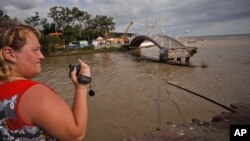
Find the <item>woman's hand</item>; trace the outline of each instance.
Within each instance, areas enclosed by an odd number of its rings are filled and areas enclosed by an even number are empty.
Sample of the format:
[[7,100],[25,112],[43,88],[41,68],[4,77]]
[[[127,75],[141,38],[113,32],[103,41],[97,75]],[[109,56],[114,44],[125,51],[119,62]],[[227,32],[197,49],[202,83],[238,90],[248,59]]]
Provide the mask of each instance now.
[[90,67],[80,59],[79,58],[79,62],[81,66],[80,70],[80,74],[84,75],[85,76],[91,77],[90,71]]
[[[91,77],[90,68],[89,66],[80,59],[79,60],[80,66],[80,70],[79,74],[89,77]],[[73,71],[71,73],[71,77],[72,81],[75,86],[81,85],[77,80],[76,71],[77,73],[76,67],[74,67]]]

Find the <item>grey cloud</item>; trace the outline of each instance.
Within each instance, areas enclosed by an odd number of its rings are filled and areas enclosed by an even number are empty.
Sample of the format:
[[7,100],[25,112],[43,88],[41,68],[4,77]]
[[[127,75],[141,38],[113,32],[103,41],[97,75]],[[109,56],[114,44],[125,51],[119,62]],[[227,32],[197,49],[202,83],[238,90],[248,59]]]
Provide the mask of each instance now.
[[237,0],[239,1],[233,0],[225,0],[221,1],[211,0],[206,0],[208,1],[196,2],[191,5],[186,5],[181,9],[183,10],[178,9],[174,10],[176,15],[177,16],[186,21],[188,21],[188,18],[190,18],[190,23],[194,24],[197,23],[217,22],[220,22],[234,20],[246,17],[250,17],[249,1],[245,0]]
[[5,6],[12,6],[22,10],[32,9],[31,8],[37,7],[37,6],[40,1],[41,0],[31,0],[33,1],[27,0],[2,0],[2,7]]
[[[161,16],[161,22],[162,28],[166,28],[163,30],[168,30],[169,26],[169,23],[172,23],[172,29],[178,31],[183,32],[184,29],[188,27],[196,28],[197,33],[199,30],[205,30],[207,26],[211,26],[211,28],[219,28],[220,25],[222,25],[226,28],[240,22],[245,22],[245,24],[239,24],[243,26],[239,28],[239,32],[246,31],[250,32],[248,27],[245,25],[249,24],[250,18],[250,0],[177,0],[117,0],[79,0],[77,5],[70,5],[69,0],[35,0],[31,1],[27,0],[1,0],[1,7],[11,5],[17,8],[14,12],[18,12],[18,10],[34,11],[34,9],[45,16],[49,12],[49,8],[45,8],[45,6],[50,7],[57,5],[70,7],[75,6],[82,10],[85,10],[91,14],[105,15],[113,17],[116,24],[116,31],[122,32],[127,26],[130,21],[135,22],[131,29],[142,24],[145,24],[146,20],[152,24],[156,24],[158,17]],[[243,30],[244,27],[247,30]],[[26,10],[31,9],[33,10]]]

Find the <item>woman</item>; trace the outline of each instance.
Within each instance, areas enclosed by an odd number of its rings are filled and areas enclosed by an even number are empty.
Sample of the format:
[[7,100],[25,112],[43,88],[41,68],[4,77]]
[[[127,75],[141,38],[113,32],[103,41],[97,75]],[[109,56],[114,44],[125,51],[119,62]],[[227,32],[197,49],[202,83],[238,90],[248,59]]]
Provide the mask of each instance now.
[[[41,47],[38,40],[40,33],[34,28],[28,25],[8,23],[0,25],[0,138],[3,140],[32,140],[53,140],[57,139],[62,140],[83,140],[86,131],[87,123],[87,85],[78,83],[76,76],[76,67],[71,73],[71,77],[75,90],[73,105],[71,109],[67,106],[64,100],[57,95],[52,89],[43,84],[31,80],[30,79],[41,72],[41,61],[45,58],[41,52]],[[90,70],[89,66],[79,59],[80,67],[80,74],[86,76],[90,77]]]

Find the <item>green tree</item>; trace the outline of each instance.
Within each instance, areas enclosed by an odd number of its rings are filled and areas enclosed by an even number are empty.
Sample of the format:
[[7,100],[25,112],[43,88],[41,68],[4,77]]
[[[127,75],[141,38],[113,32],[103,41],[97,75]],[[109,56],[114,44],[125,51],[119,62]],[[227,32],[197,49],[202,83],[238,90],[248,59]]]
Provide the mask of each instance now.
[[12,18],[10,17],[6,14],[5,13],[6,11],[0,9],[0,23],[7,23],[5,22],[9,23],[13,23],[11,22],[16,23],[20,23],[20,20],[19,22],[17,18]]
[[50,8],[50,13],[49,11],[48,17],[52,18],[53,21],[56,25],[58,29],[62,29],[66,27],[66,26],[79,27],[83,27],[85,23],[90,17],[90,16],[86,11],[82,11],[77,8],[78,7],[74,7],[71,9],[67,8],[69,7],[64,7],[60,6],[60,7],[55,6],[55,7]]
[[6,19],[4,18],[8,19],[10,17],[6,14],[5,14],[4,10],[0,9],[0,18],[3,19],[1,18]]
[[[49,16],[52,20],[55,26],[55,30],[56,32],[61,31],[63,32],[62,37],[68,42],[78,39],[86,39],[90,40],[97,37],[97,36],[101,36],[106,37],[111,32],[115,29],[113,19],[113,17],[110,17],[101,15],[97,15],[93,18],[88,12],[79,10],[76,6],[71,9],[67,8],[69,7],[64,7],[60,6],[60,7],[55,6],[50,8],[50,12],[48,14],[48,18]],[[50,26],[47,24],[42,24],[44,25],[44,29],[49,29],[49,26],[51,29],[51,24]]]
[[72,12],[68,7],[64,7],[60,6],[59,7],[55,6],[55,7],[50,8],[50,12],[48,13],[48,17],[52,18],[52,19],[56,26],[56,30],[62,30],[67,26],[72,26],[72,24],[75,20],[73,16],[72,17]]
[[39,25],[40,23],[40,19],[39,12],[35,12],[35,15],[30,17],[28,17],[25,19],[25,23],[29,24],[35,27]]
[[44,18],[40,20],[40,23],[43,28],[42,31],[45,36],[49,34],[50,33],[56,32],[56,28],[55,30],[56,26],[55,23],[49,23],[47,18]]
[[90,18],[91,16],[88,12],[79,10],[77,7],[73,7],[71,11],[72,21],[72,25],[77,28],[79,28],[80,32],[80,37],[83,38],[84,38],[85,32],[86,34],[85,30],[86,26],[87,26],[87,22]]
[[4,10],[1,10],[0,8],[0,23],[4,21],[11,19],[10,18],[7,14],[5,14]]
[[64,45],[64,40],[59,36],[60,37],[47,35],[45,37],[43,34],[39,40],[42,47],[41,49],[44,54],[46,55],[50,55],[52,53],[56,53],[58,47],[62,45]]
[[81,32],[77,29],[79,28],[75,28],[70,26],[66,26],[63,31],[62,35],[65,40],[66,45],[67,44],[72,41],[76,41],[79,36],[79,32]]
[[95,38],[99,36],[101,36],[105,37],[111,33],[109,32],[111,32],[116,28],[114,27],[115,23],[113,21],[113,17],[104,16],[100,15],[96,15],[95,17],[90,19],[90,20],[87,21],[87,25],[86,29],[88,33],[91,37],[92,39],[94,35],[94,39]]
[[62,27],[63,22],[62,24],[61,14],[59,10],[59,7],[55,6],[55,7],[50,8],[50,13],[49,11],[48,17],[52,18],[54,23],[55,23],[56,28],[61,29],[59,28],[63,28]]

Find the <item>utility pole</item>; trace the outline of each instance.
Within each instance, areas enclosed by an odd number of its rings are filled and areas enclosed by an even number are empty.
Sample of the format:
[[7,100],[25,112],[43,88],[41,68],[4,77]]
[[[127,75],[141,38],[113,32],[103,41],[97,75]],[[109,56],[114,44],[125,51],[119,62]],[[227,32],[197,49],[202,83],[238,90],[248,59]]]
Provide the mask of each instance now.
[[[170,29],[169,35],[171,38],[171,23],[169,23]],[[171,40],[173,39],[170,39],[169,44],[169,48],[171,48]]]
[[157,25],[158,29],[158,34],[162,33],[161,32],[161,16],[159,14],[158,23],[158,27]]

